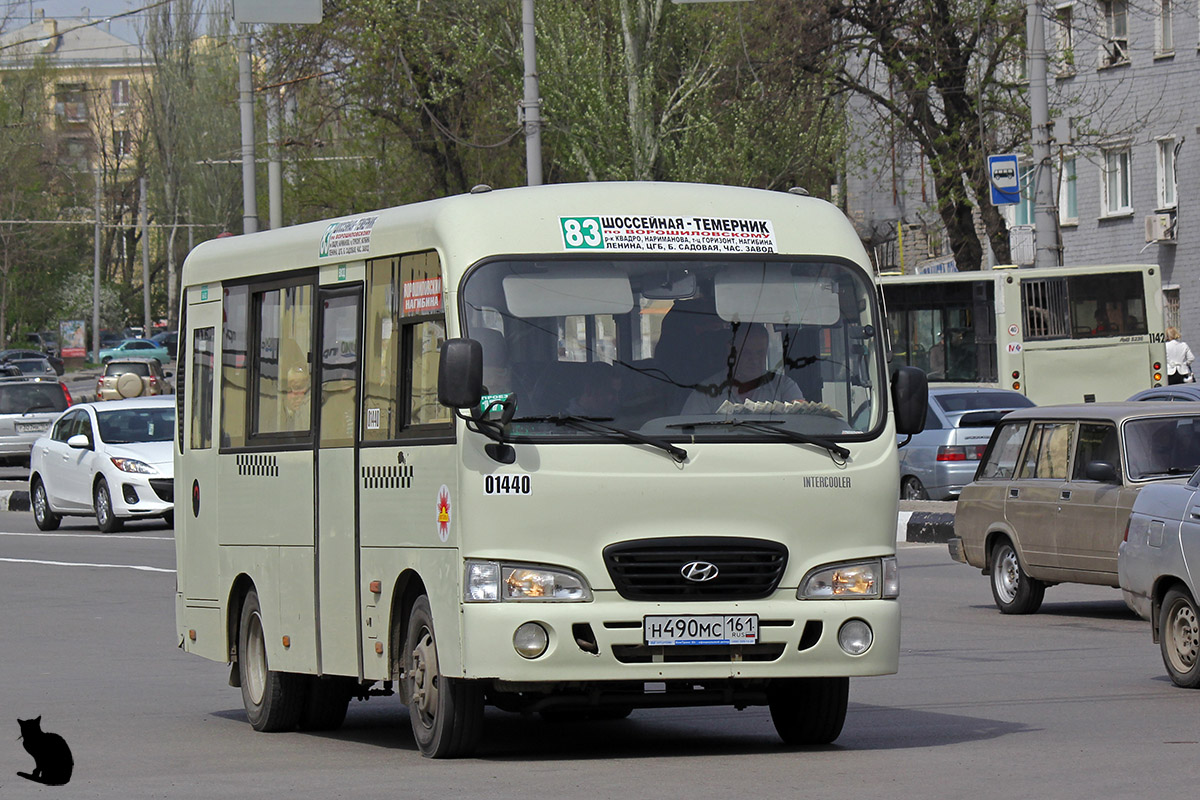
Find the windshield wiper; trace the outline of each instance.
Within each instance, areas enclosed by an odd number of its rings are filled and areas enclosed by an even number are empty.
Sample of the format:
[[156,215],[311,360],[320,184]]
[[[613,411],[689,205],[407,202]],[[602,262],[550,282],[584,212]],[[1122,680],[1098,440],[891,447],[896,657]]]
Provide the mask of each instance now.
[[742,427],[755,431],[772,434],[791,441],[818,446],[824,448],[832,454],[844,460],[849,457],[850,451],[831,440],[826,438],[797,432],[784,428],[775,427],[784,423],[780,421],[769,421],[747,420],[732,418],[720,420],[704,420],[686,423],[674,423],[666,426],[672,428],[706,427],[719,426]]
[[617,435],[630,441],[649,445],[667,452],[679,463],[683,463],[689,455],[685,450],[658,438],[643,435],[630,430],[606,424],[605,419],[610,421],[611,417],[589,417],[563,413],[520,417],[514,418],[512,422],[549,422],[588,432],[602,432]]

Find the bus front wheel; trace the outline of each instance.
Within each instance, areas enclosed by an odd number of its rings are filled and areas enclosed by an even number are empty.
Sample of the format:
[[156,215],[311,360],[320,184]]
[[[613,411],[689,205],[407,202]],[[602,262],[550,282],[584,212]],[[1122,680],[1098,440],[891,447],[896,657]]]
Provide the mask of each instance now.
[[773,679],[768,689],[768,701],[771,718],[779,735],[786,744],[796,746],[822,745],[831,743],[839,736],[844,724],[848,706],[849,677],[822,678]]
[[238,663],[242,696],[247,716],[254,729],[261,732],[274,732],[291,730],[296,727],[304,706],[304,684],[302,676],[269,670],[261,609],[256,591],[252,588],[245,597],[240,618],[238,646]]
[[428,758],[449,758],[467,755],[474,749],[482,732],[483,710],[483,693],[479,684],[468,680],[449,678],[440,673],[435,632],[428,598],[423,595],[416,600],[411,611],[402,651],[403,665],[404,697],[408,698],[410,723],[420,752]]

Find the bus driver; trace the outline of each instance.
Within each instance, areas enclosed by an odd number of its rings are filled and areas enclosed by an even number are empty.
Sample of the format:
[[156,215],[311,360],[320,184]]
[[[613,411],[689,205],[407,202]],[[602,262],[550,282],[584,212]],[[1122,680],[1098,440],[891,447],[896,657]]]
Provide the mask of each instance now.
[[804,397],[798,385],[790,378],[769,368],[767,363],[769,338],[766,328],[760,324],[749,324],[736,329],[733,336],[736,355],[732,366],[712,375],[696,386],[681,410],[683,415],[713,413],[726,401],[741,403],[748,401],[803,401]]

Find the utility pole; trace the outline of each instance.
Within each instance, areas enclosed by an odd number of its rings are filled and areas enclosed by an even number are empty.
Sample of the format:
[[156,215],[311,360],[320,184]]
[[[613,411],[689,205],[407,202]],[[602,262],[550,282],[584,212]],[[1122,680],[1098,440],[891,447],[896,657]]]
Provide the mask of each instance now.
[[1035,267],[1059,266],[1061,262],[1051,164],[1050,131],[1047,72],[1047,57],[1045,45],[1045,22],[1043,14],[1042,0],[1027,0],[1027,40],[1032,131],[1035,245]]
[[238,38],[239,88],[239,99],[242,145],[243,198],[243,234],[258,232],[258,225],[255,174],[254,105],[251,64],[251,24],[241,23]]
[[95,179],[94,208],[95,219],[94,238],[93,306],[92,329],[92,361],[99,363],[100,338],[99,332],[100,320],[100,286],[101,252],[101,175],[99,162],[94,169]]
[[151,334],[150,277],[149,261],[148,210],[147,192],[148,184],[146,176],[141,176],[140,181],[140,192],[139,213],[142,230],[142,255],[143,289],[144,321],[143,334],[145,338],[149,338]]
[[540,94],[536,64],[536,52],[534,6],[534,0],[522,0],[522,15],[524,70],[524,96],[521,105],[526,142],[527,162],[527,184],[531,186],[543,184],[541,137]]

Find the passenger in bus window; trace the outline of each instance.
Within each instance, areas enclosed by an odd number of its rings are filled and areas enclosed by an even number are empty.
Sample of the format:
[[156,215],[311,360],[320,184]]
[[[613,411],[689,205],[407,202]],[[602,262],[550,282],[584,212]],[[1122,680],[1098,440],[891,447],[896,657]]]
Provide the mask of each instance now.
[[311,384],[309,373],[301,367],[292,367],[287,374],[287,391],[285,397],[285,429],[289,431],[303,431],[309,429],[311,422],[310,392]]
[[1119,333],[1129,333],[1138,332],[1141,326],[1140,322],[1135,316],[1126,313],[1125,302],[1119,301],[1108,301],[1106,309],[1107,319],[1112,331]]
[[762,324],[743,325],[734,334],[733,365],[715,374],[696,386],[682,408],[681,414],[696,414],[713,413],[726,401],[741,403],[748,401],[803,401],[804,397],[798,385],[791,379],[771,369],[767,363],[770,336]]

